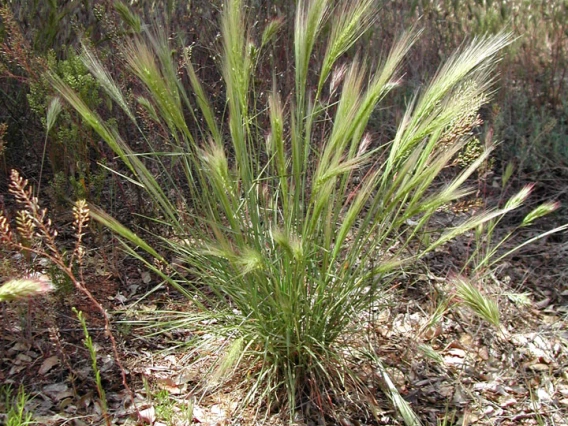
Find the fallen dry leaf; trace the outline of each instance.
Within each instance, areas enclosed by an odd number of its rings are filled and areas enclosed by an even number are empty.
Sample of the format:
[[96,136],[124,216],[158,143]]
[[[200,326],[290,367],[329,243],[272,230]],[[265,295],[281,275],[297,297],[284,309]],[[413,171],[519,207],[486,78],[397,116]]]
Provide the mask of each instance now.
[[501,408],[505,408],[507,407],[514,406],[518,403],[516,399],[514,398],[507,398],[500,403]]
[[144,284],[147,284],[151,282],[151,276],[149,272],[145,271],[143,273],[142,271],[141,277]]
[[430,327],[424,331],[423,336],[426,340],[431,340],[439,336],[443,333],[443,328],[439,325],[438,325],[434,327]]
[[140,410],[138,413],[139,420],[145,424],[154,424],[154,423],[156,419],[155,410],[153,406],[151,406],[143,410]]
[[9,376],[11,376],[19,373],[25,369],[27,368],[27,366],[22,364],[18,365],[13,365],[8,373]]
[[157,381],[157,386],[161,389],[166,390],[171,394],[176,395],[181,393],[182,392],[182,388],[176,383],[174,379],[167,377],[165,378],[158,378]]
[[480,349],[479,347],[478,354],[479,358],[485,361],[489,360],[489,353],[487,348],[485,347],[481,347]]
[[43,393],[44,393],[51,398],[56,401],[60,401],[66,398],[74,396],[73,390],[69,390],[68,386],[64,383],[56,383],[43,387]]
[[550,368],[547,364],[537,363],[533,364],[528,366],[528,367],[530,370],[542,372],[548,371]]
[[18,342],[9,350],[12,351],[27,351],[30,349],[30,345],[27,343],[22,342]]
[[45,359],[42,364],[38,371],[38,374],[43,375],[44,375],[55,366],[59,364],[59,360],[57,356],[52,356],[50,357]]
[[29,363],[33,361],[31,357],[30,356],[26,354],[21,353],[17,355],[16,359],[16,363]]

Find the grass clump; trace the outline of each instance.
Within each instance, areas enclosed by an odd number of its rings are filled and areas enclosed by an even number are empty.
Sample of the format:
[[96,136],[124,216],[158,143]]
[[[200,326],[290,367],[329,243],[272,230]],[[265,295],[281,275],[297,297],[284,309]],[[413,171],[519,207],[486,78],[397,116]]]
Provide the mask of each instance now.
[[[401,82],[400,65],[419,34],[416,30],[404,33],[378,65],[358,54],[350,61],[344,57],[374,19],[373,1],[360,0],[336,7],[328,0],[298,1],[294,26],[294,92],[283,93],[276,77],[266,102],[255,86],[255,72],[268,44],[256,43],[246,22],[245,5],[239,0],[226,1],[221,17],[222,73],[226,91],[226,110],[222,117],[217,117],[187,53],[182,59],[189,87],[184,82],[165,37],[149,33],[135,38],[123,49],[131,71],[144,84],[146,93],[139,95],[139,108],[152,120],[157,134],[144,133],[131,105],[92,51],[85,49],[83,60],[103,88],[140,130],[140,136],[155,150],[136,153],[119,132],[110,127],[57,76],[52,76],[52,84],[126,164],[132,180],[147,193],[156,209],[155,247],[99,209],[91,208],[92,214],[130,243],[155,258],[151,261],[132,248],[127,249],[143,261],[165,281],[185,294],[199,312],[179,315],[180,320],[171,326],[202,327],[204,315],[216,318],[209,336],[231,339],[210,384],[215,385],[233,372],[245,370],[255,379],[244,402],[283,400],[293,414],[307,398],[328,402],[356,376],[349,373],[339,347],[350,342],[346,336],[406,268],[431,251],[459,235],[509,211],[513,206],[483,212],[457,227],[430,234],[430,220],[440,207],[469,193],[462,185],[487,158],[493,147],[488,146],[444,187],[434,183],[439,173],[450,165],[471,136],[472,129],[480,124],[478,110],[488,99],[498,52],[511,41],[506,34],[477,39],[454,54],[419,95],[412,98],[391,143],[376,147],[366,129],[371,115],[381,100]],[[314,59],[322,46],[323,57]]]

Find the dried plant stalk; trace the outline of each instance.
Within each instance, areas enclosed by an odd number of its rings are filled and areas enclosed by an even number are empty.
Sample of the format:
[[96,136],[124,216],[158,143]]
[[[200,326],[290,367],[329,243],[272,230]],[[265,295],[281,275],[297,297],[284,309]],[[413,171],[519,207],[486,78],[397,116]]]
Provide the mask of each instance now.
[[[17,171],[12,170],[9,191],[15,198],[20,208],[16,215],[16,233],[11,227],[8,219],[3,212],[0,212],[0,240],[9,249],[19,251],[26,255],[34,254],[48,259],[71,280],[75,288],[85,295],[103,317],[105,333],[109,339],[116,362],[121,372],[123,386],[133,399],[133,394],[126,380],[126,372],[121,362],[116,341],[112,332],[109,315],[105,309],[84,284],[83,270],[82,265],[85,253],[85,249],[82,243],[90,217],[89,208],[85,200],[78,200],[73,207],[75,236],[76,242],[71,256],[68,260],[58,248],[56,238],[58,234],[47,214],[47,210],[40,207],[38,198],[33,195],[33,189],[27,180],[21,177]],[[8,283],[12,287],[21,287],[28,282],[23,280],[13,280]],[[74,267],[77,263],[79,267],[75,273]],[[27,290],[29,286],[24,289],[31,295],[32,291]]]

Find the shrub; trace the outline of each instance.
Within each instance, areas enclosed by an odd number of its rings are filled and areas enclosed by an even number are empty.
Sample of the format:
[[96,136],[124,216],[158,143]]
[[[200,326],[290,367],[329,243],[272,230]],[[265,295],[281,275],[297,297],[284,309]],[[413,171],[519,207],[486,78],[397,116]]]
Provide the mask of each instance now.
[[[51,96],[52,89],[48,81],[48,72],[55,73],[79,94],[92,109],[98,107],[102,101],[99,91],[98,83],[94,80],[80,59],[73,51],[69,50],[66,60],[58,60],[53,51],[48,53],[47,62],[49,71],[45,73],[36,81],[30,83],[30,89],[27,97],[30,108],[39,118],[46,132],[46,136],[43,156],[48,158],[53,176],[51,188],[54,200],[63,203],[69,198],[86,198],[96,200],[100,200],[100,187],[98,195],[96,191],[96,181],[104,179],[105,169],[98,170],[92,163],[102,157],[92,142],[93,138],[92,131],[81,126],[73,111],[62,110],[59,99]],[[41,181],[43,166],[46,158],[42,158],[39,180]],[[70,182],[72,191],[68,191]],[[95,190],[92,198],[91,190]]]
[[[226,91],[226,114],[218,120],[190,60],[190,51],[186,48],[182,61],[188,80],[180,77],[179,63],[174,62],[164,34],[136,37],[123,49],[131,70],[143,83],[147,92],[138,96],[139,109],[155,121],[156,133],[140,133],[147,144],[167,144],[169,151],[135,152],[119,132],[108,126],[63,80],[52,74],[52,84],[124,162],[134,179],[156,206],[156,248],[99,209],[91,208],[96,219],[112,228],[129,243],[155,258],[150,261],[133,248],[127,249],[188,298],[197,310],[192,314],[183,314],[175,325],[199,327],[205,314],[216,318],[217,334],[232,339],[226,354],[207,384],[212,386],[238,367],[247,369],[256,380],[244,402],[285,399],[292,414],[304,398],[328,396],[356,378],[347,370],[339,347],[350,344],[351,325],[380,300],[388,286],[419,258],[464,232],[518,207],[518,203],[509,203],[505,208],[487,211],[441,233],[432,233],[428,222],[440,207],[469,193],[462,185],[487,158],[492,148],[488,146],[447,185],[440,187],[435,179],[456,157],[480,122],[478,110],[487,100],[497,53],[511,41],[505,34],[476,39],[448,59],[424,90],[411,101],[390,144],[375,147],[366,128],[372,112],[386,95],[400,83],[400,64],[418,36],[417,30],[403,34],[380,65],[371,67],[361,54],[348,61],[345,54],[373,23],[373,1],[361,0],[334,7],[329,0],[298,1],[294,29],[294,93],[281,93],[277,77],[266,100],[255,88],[254,76],[261,57],[270,54],[266,40],[275,34],[270,24],[258,42],[252,38],[240,0],[229,0],[224,6],[221,21],[222,73]],[[82,59],[104,89],[135,124],[138,119],[118,87],[92,51],[86,48]],[[323,37],[322,58],[312,58]]]

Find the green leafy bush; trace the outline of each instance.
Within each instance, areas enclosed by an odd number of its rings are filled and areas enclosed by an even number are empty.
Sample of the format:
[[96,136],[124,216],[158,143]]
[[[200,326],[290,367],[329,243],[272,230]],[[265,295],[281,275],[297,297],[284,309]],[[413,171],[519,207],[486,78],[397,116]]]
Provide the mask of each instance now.
[[[221,18],[222,72],[226,93],[226,113],[217,118],[186,50],[181,60],[187,78],[180,77],[179,62],[172,59],[172,50],[163,34],[134,38],[123,50],[131,71],[145,86],[145,93],[138,96],[141,111],[154,122],[155,132],[145,133],[119,87],[92,51],[86,48],[82,59],[105,91],[141,131],[144,142],[161,147],[151,152],[137,153],[122,135],[110,126],[59,77],[52,73],[52,84],[123,161],[133,177],[156,207],[156,248],[100,210],[93,209],[94,217],[155,259],[149,260],[133,248],[127,249],[188,298],[196,309],[169,326],[202,327],[203,316],[216,318],[210,335],[213,343],[219,334],[232,341],[207,386],[217,386],[228,373],[246,369],[255,379],[244,402],[286,400],[291,413],[308,397],[325,399],[344,388],[345,380],[357,383],[356,375],[349,373],[342,355],[342,346],[354,343],[349,336],[366,311],[377,304],[391,283],[420,258],[459,235],[519,206],[519,202],[478,214],[457,227],[431,234],[430,220],[440,207],[469,193],[462,185],[489,156],[492,146],[487,147],[445,186],[434,184],[437,175],[452,162],[471,137],[472,129],[480,124],[478,109],[488,100],[497,53],[511,41],[507,35],[476,39],[449,58],[422,92],[411,101],[390,144],[376,147],[366,130],[371,114],[383,98],[399,84],[401,63],[418,36],[417,31],[404,32],[381,63],[372,67],[363,55],[347,61],[345,54],[373,23],[373,1],[361,0],[334,7],[329,0],[299,1],[294,23],[294,93],[281,93],[279,76],[266,98],[254,89],[254,75],[264,54],[269,54],[266,32],[275,34],[269,24],[263,38],[253,39],[239,0],[226,2]],[[322,43],[323,57],[314,59],[317,43]]]
[[[99,85],[82,62],[79,56],[70,48],[66,59],[62,60],[57,59],[54,51],[49,52],[47,59],[48,71],[37,81],[30,83],[30,91],[28,95],[28,100],[31,110],[37,114],[46,132],[44,154],[49,162],[53,175],[51,190],[54,202],[62,202],[69,198],[71,188],[72,198],[91,198],[91,189],[95,189],[95,185],[91,185],[91,181],[95,182],[100,174],[104,180],[105,170],[91,171],[93,164],[100,156],[93,144],[93,137],[90,130],[82,127],[74,112],[57,107],[57,98],[52,98],[52,90],[48,78],[49,72],[57,75],[70,87],[92,108],[97,108],[102,101],[99,91]],[[43,157],[41,170],[46,159]]]

